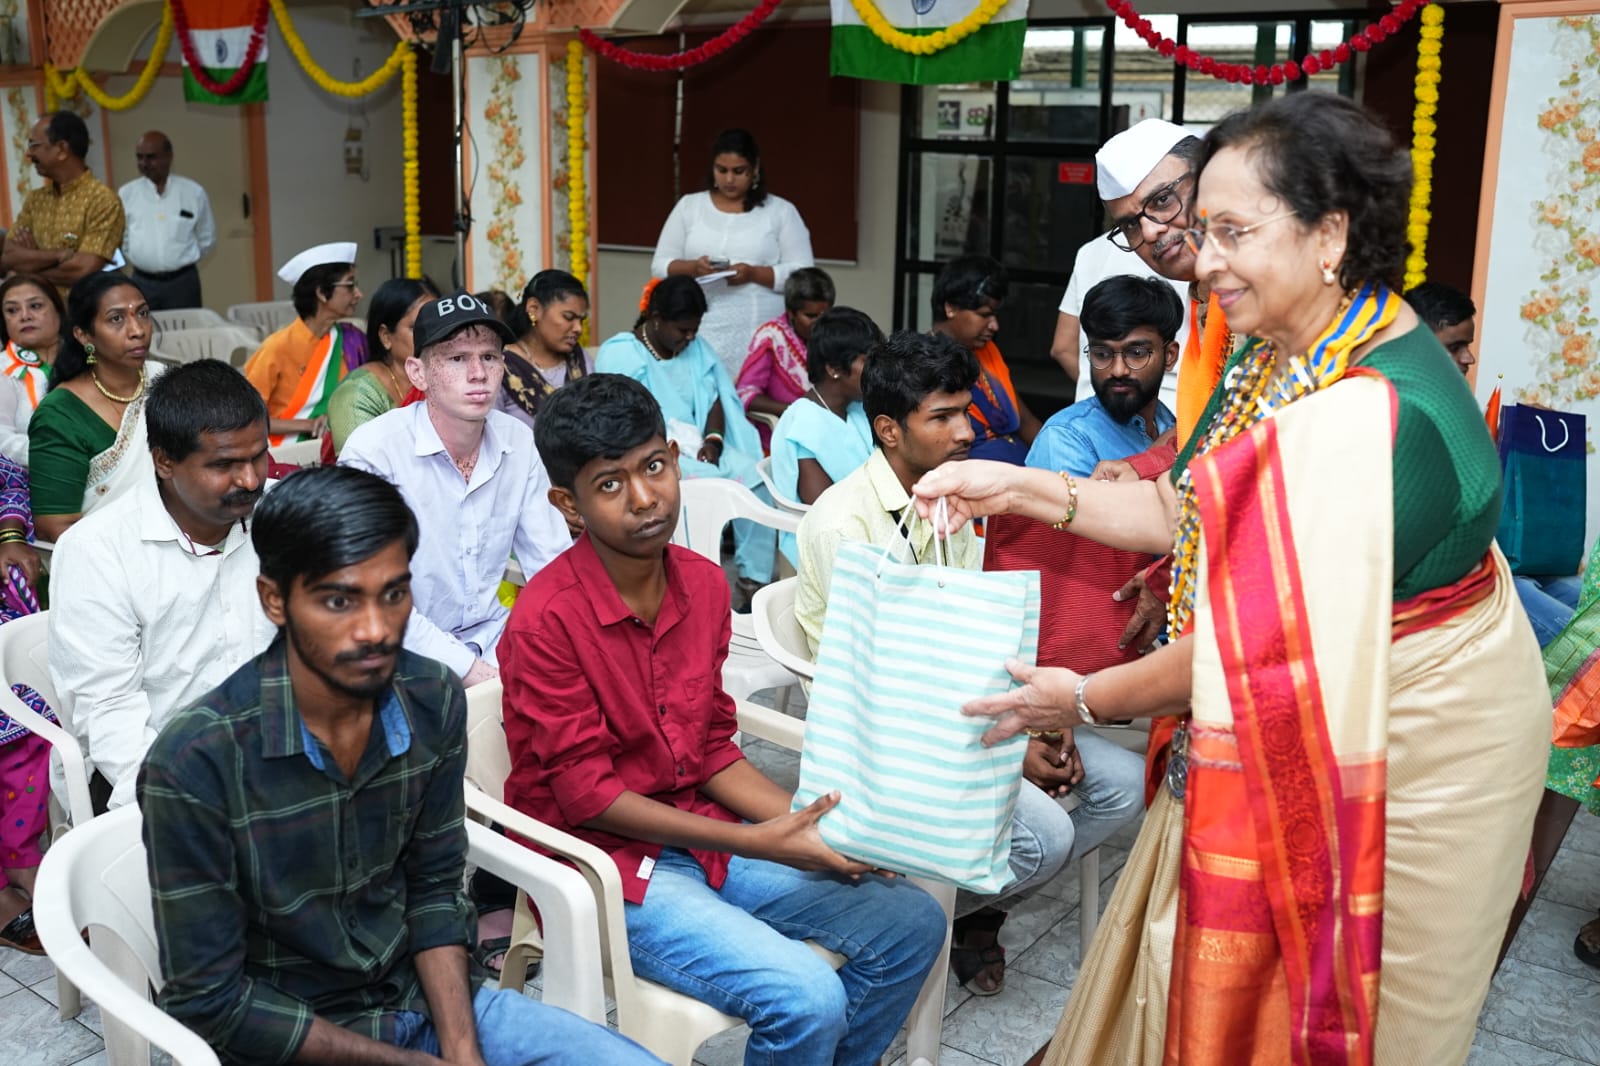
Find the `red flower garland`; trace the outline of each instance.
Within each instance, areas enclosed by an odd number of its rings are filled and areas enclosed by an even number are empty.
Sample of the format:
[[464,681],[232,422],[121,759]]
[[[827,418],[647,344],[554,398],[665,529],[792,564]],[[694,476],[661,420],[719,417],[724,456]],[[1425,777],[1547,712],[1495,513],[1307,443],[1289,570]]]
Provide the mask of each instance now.
[[252,30],[244,60],[232,76],[225,82],[217,82],[211,79],[194,46],[181,0],[168,0],[172,9],[176,34],[190,73],[200,87],[215,95],[223,97],[231,96],[242,88],[249,78],[258,60],[265,40],[266,26],[270,10],[268,0],[261,0]]
[[588,29],[579,29],[579,37],[588,48],[604,58],[633,69],[657,72],[680,70],[700,64],[720,54],[746,37],[773,13],[783,0],[762,0],[756,9],[718,36],[697,47],[673,54],[654,54],[637,52],[621,47],[603,39]]
[[1152,49],[1193,71],[1232,83],[1277,85],[1334,68],[1350,60],[1354,52],[1365,52],[1399,31],[1429,0],[1404,0],[1391,12],[1334,48],[1307,55],[1302,62],[1289,61],[1271,66],[1226,63],[1198,53],[1157,32],[1148,19],[1141,17],[1130,0],[1106,0],[1107,6]]

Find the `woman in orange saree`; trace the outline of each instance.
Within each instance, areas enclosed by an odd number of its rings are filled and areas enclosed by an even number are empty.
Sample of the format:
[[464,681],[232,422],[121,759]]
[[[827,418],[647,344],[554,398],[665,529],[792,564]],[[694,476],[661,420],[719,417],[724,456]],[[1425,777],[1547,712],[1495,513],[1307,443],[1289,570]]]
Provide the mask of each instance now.
[[1018,511],[1119,548],[1175,552],[1170,646],[1088,676],[1015,664],[1022,687],[967,708],[997,718],[990,737],[1138,716],[1162,716],[1151,736],[1160,784],[1045,1061],[1078,1066],[1462,1064],[1521,877],[1542,779],[1551,711],[1536,645],[1492,536],[1500,507],[1497,458],[1471,397],[1444,351],[1392,290],[1402,265],[1410,164],[1358,106],[1327,94],[1299,94],[1226,119],[1207,135],[1198,192],[1197,269],[1239,332],[1257,338],[1242,349],[1171,484],[1103,484],[974,463],[943,466],[915,487],[920,506],[944,496],[960,517]]

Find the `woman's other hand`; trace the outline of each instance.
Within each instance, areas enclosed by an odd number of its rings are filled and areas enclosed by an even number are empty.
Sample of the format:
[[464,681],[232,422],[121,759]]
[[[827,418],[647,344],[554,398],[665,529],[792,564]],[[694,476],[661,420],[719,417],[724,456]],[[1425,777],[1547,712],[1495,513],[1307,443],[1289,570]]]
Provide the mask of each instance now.
[[1006,662],[1007,671],[1023,685],[1007,692],[972,700],[963,706],[962,713],[966,716],[995,718],[995,724],[982,737],[985,746],[995,745],[1026,730],[1063,731],[1082,723],[1075,710],[1077,685],[1081,675],[1063,668],[1039,667],[1014,658]]
[[11,542],[0,545],[0,574],[9,574],[8,567],[15,566],[20,570],[30,586],[37,588],[41,567],[40,556],[33,546],[25,542]]

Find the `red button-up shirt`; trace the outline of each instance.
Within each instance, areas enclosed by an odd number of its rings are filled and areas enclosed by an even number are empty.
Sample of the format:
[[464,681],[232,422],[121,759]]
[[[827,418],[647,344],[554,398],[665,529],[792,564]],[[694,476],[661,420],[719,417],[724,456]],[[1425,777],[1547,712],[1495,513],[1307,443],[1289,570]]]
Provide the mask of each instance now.
[[[654,626],[643,622],[626,606],[586,535],[541,570],[520,594],[497,651],[504,690],[504,722],[513,768],[504,789],[507,804],[608,851],[617,863],[627,901],[642,902],[659,845],[580,827],[609,807],[626,789],[685,811],[725,821],[738,821],[737,816],[698,791],[704,782],[743,756],[731,738],[737,727],[735,704],[722,688],[721,675],[730,636],[730,593],[723,570],[692,551],[669,545],[664,561],[668,586]],[[712,887],[720,887],[727,873],[728,854],[696,851]]]

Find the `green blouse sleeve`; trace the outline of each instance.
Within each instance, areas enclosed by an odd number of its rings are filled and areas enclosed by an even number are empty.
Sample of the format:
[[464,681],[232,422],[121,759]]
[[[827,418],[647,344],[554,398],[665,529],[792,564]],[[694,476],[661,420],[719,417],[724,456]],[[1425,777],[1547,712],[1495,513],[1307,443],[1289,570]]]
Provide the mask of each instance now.
[[392,399],[374,373],[363,368],[349,375],[336,389],[329,401],[328,416],[335,452],[341,451],[350,434],[358,427],[392,409]]
[[104,425],[80,400],[66,392],[50,392],[44,399],[30,421],[28,430],[30,458],[29,474],[30,494],[35,515],[60,515],[81,513],[92,457],[115,441],[115,435],[106,426],[103,443],[88,420]]

